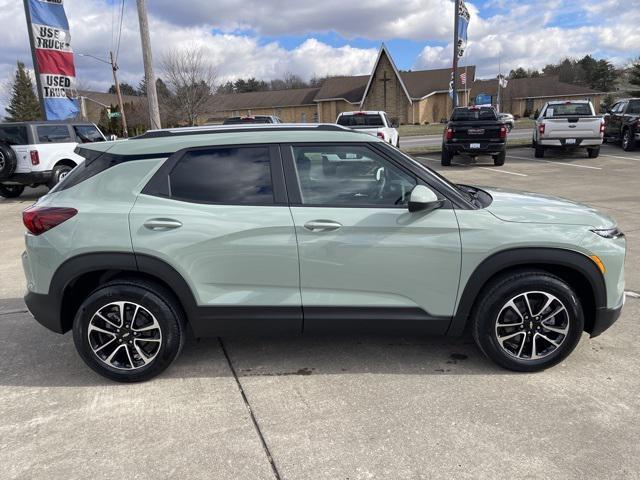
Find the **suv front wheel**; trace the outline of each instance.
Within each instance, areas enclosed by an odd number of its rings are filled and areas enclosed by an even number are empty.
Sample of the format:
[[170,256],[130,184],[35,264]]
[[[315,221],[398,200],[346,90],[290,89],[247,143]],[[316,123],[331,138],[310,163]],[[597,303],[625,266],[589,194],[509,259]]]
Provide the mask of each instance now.
[[135,382],[147,380],[161,373],[178,357],[184,343],[184,319],[180,308],[173,300],[171,294],[155,284],[136,280],[116,280],[98,288],[85,299],[75,317],[73,328],[74,342],[79,354],[88,366],[101,375],[113,380],[123,382]]
[[515,371],[531,372],[546,369],[564,360],[578,344],[584,325],[583,311],[578,297],[567,283],[555,276],[542,271],[531,270],[519,272],[500,277],[485,288],[482,293],[482,298],[474,314],[473,323],[473,332],[476,343],[485,355],[503,367]]

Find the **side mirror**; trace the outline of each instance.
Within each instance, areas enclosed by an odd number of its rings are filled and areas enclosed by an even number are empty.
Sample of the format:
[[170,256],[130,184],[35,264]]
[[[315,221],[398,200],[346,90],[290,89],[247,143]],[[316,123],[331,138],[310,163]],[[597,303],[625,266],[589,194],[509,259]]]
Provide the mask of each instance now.
[[417,185],[411,192],[408,206],[409,212],[416,212],[420,211],[425,212],[429,212],[437,209],[443,206],[444,202],[443,200],[438,199],[437,195],[429,188],[423,185]]

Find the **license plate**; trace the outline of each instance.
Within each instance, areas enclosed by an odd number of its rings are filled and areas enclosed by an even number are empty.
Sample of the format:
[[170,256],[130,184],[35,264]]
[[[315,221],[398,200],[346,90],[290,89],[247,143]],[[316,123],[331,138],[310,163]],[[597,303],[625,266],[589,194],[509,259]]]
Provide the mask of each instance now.
[[469,129],[468,132],[469,134],[474,135],[481,135],[485,133],[485,130],[483,129]]
[[470,146],[471,149],[479,149],[481,146],[481,144],[479,143],[471,143]]
[[568,144],[576,144],[576,139],[566,139],[565,143]]

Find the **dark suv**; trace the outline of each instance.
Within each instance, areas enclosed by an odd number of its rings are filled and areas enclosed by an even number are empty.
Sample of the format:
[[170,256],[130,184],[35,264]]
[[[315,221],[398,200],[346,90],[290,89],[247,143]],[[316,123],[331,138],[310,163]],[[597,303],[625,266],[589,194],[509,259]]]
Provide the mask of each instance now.
[[604,117],[605,123],[605,140],[621,142],[622,148],[626,151],[630,151],[634,149],[636,145],[640,144],[640,98],[619,100]]

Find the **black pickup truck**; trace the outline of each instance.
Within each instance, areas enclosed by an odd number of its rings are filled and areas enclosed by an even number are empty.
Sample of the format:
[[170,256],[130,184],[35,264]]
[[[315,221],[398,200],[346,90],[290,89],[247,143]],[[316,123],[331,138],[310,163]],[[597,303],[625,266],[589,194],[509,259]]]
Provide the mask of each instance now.
[[492,155],[496,167],[505,164],[506,152],[507,126],[504,122],[500,121],[494,107],[460,107],[454,109],[450,119],[444,131],[443,138],[441,164],[445,166],[449,166],[455,154],[465,154],[475,157],[479,155]]
[[619,141],[625,151],[632,151],[636,146],[640,146],[640,98],[619,100],[604,117],[605,125],[605,141]]

